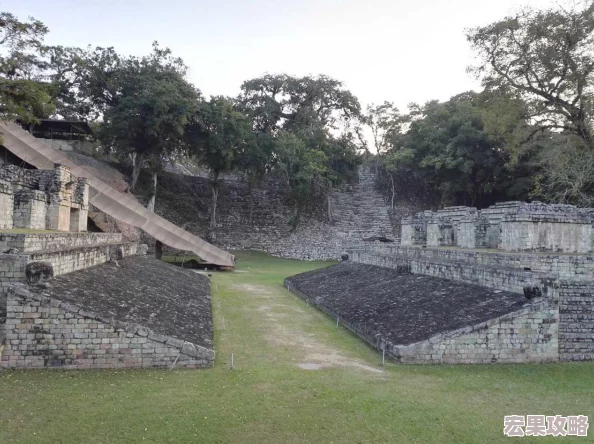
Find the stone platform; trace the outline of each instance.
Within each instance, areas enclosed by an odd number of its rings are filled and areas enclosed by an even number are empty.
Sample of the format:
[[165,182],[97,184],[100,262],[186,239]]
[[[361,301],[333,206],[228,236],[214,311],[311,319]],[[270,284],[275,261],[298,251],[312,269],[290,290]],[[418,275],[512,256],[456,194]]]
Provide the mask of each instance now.
[[205,276],[144,256],[137,255],[120,260],[118,264],[108,263],[60,276],[41,286],[12,285],[8,291],[4,349],[0,361],[2,368],[29,368],[52,367],[71,369],[140,367],[210,367],[214,360],[214,348],[209,279]]
[[25,282],[27,265],[33,262],[47,262],[53,267],[53,276],[57,276],[104,263],[112,259],[119,259],[136,253],[138,244],[123,242],[121,234],[117,233],[57,233],[53,232],[25,233],[7,230],[0,232],[0,252],[0,289],[13,282]]
[[438,277],[463,282],[481,285],[489,288],[521,293],[528,287],[539,287],[543,292],[555,282],[562,280],[594,281],[594,255],[590,254],[506,252],[498,250],[473,250],[451,247],[429,247],[396,245],[370,249],[348,250],[349,258],[354,262],[396,269],[405,269],[415,274]]
[[559,360],[558,323],[559,315],[557,306],[552,299],[540,298],[529,300],[522,295],[438,278],[408,274],[391,269],[349,262],[343,262],[337,265],[287,278],[284,284],[292,291],[331,316],[378,350],[385,350],[386,357],[402,363],[483,363],[542,362]]

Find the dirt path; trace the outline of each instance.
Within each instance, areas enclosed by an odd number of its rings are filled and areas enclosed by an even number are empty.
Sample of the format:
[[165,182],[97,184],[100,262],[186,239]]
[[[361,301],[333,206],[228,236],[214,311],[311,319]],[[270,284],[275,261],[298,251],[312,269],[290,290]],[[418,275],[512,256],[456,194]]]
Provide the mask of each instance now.
[[315,333],[307,333],[308,327],[315,322],[319,322],[319,317],[287,300],[288,296],[283,290],[262,285],[242,284],[235,284],[232,289],[249,295],[256,304],[255,310],[252,306],[246,306],[244,310],[251,310],[267,325],[265,340],[273,346],[291,350],[291,355],[295,365],[305,370],[317,370],[333,367],[353,368],[368,372],[379,374],[385,373],[380,369],[374,368],[359,360],[349,357]]

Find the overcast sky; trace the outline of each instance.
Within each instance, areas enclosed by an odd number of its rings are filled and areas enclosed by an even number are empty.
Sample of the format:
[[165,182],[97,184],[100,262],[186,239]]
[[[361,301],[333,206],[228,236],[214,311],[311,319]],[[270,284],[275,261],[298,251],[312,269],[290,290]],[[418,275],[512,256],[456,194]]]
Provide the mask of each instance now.
[[100,0],[0,0],[0,9],[11,12],[22,19],[32,15],[50,27],[47,43],[71,46],[114,46],[119,53],[141,55],[148,53],[154,40],[172,49],[175,55],[182,57],[190,68],[190,80],[206,94],[237,95],[242,81],[268,73],[285,73],[299,75],[323,73],[342,81],[364,104],[394,101],[402,110],[410,102],[422,103],[431,99],[445,100],[458,93],[480,87],[466,72],[466,68],[473,60],[464,29],[498,20],[521,5],[548,6],[553,0],[296,0],[212,0]]

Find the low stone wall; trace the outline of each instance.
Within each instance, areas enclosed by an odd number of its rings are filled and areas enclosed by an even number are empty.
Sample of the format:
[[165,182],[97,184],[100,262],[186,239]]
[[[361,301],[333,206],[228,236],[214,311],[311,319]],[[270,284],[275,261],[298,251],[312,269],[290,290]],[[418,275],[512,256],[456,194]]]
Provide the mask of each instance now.
[[47,262],[51,263],[54,268],[54,275],[57,276],[75,271],[104,263],[112,259],[120,259],[137,253],[138,243],[128,243],[126,244],[104,245],[85,247],[78,247],[66,250],[58,251],[34,252],[29,255],[29,262],[38,261]]
[[[511,253],[492,251],[471,251],[462,249],[410,247],[395,245],[387,245],[378,250],[359,250],[359,254],[375,254],[419,260],[426,260],[436,262],[448,262],[500,268],[508,268],[547,274],[552,278],[557,279],[594,280],[594,255],[570,254],[522,253]],[[356,254],[353,250],[351,253]]]
[[557,306],[549,300],[545,300],[515,312],[477,325],[435,336],[426,341],[404,346],[385,344],[386,355],[398,362],[416,364],[460,363],[465,364],[553,362],[559,361],[559,341],[558,337],[559,321]]
[[560,359],[565,361],[588,360],[594,359],[594,284],[590,282],[582,282],[562,281],[554,287],[555,296],[559,301],[560,322],[559,331],[559,345]]
[[0,253],[12,249],[17,249],[21,252],[28,252],[67,249],[79,247],[84,247],[108,244],[116,244],[122,242],[122,234],[118,233],[47,233],[24,234],[0,233]]
[[138,243],[130,243],[126,244],[105,245],[82,247],[56,251],[43,251],[26,254],[0,254],[0,317],[2,317],[2,309],[5,304],[5,290],[11,284],[17,282],[24,282],[26,278],[26,265],[31,262],[48,262],[53,266],[54,276],[57,276],[104,263],[112,259],[117,259],[136,254],[138,247]]
[[395,269],[399,271],[422,275],[442,278],[465,283],[480,285],[491,289],[508,291],[516,293],[523,294],[526,288],[538,287],[541,292],[546,292],[552,280],[546,274],[516,269],[510,269],[488,266],[473,265],[468,263],[442,261],[420,258],[414,258],[386,253],[370,252],[362,250],[348,250],[350,260],[359,263]]
[[6,321],[4,350],[1,354],[0,366],[7,368],[39,368],[48,367],[68,369],[155,367],[170,367],[175,363],[176,367],[196,368],[213,366],[215,351],[191,343],[157,333],[143,327],[100,317],[94,313],[88,312],[74,305],[31,293],[23,286],[16,285],[9,288],[7,302],[8,319]]

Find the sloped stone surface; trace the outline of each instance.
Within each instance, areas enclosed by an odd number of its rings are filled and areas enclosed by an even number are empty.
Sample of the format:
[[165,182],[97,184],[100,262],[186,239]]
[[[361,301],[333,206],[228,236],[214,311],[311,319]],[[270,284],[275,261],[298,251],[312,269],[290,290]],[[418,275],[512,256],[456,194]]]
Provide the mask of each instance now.
[[52,280],[49,288],[31,288],[33,292],[77,306],[104,318],[142,326],[161,334],[196,344],[209,349],[214,348],[209,279],[192,271],[173,266],[146,256],[131,256],[114,263],[107,263],[60,276]]
[[408,274],[401,274],[396,270],[346,261],[334,266],[296,275],[286,279],[285,284],[288,288],[308,300],[330,315],[339,317],[368,339],[378,335],[393,344],[407,345],[428,339],[435,335],[474,325],[519,310],[528,303],[523,295],[490,289],[477,286],[438,278]]

